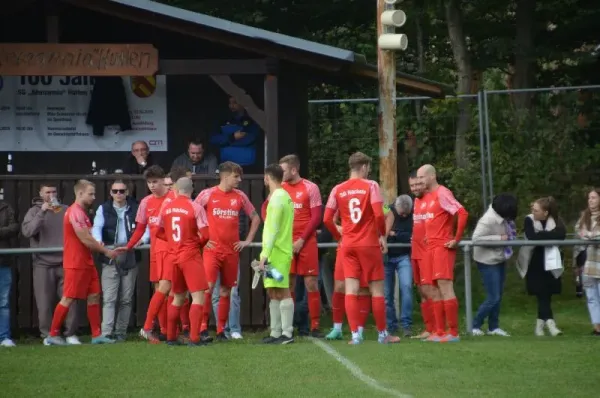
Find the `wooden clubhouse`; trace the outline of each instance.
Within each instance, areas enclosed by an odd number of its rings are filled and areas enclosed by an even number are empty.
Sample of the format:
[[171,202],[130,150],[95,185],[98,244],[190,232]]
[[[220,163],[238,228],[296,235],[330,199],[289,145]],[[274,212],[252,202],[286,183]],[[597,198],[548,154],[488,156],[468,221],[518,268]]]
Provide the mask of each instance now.
[[[215,122],[210,118],[227,106],[227,97],[234,97],[261,128],[266,145],[259,145],[258,158],[273,162],[283,154],[296,153],[303,157],[308,156],[308,88],[311,83],[349,84],[356,81],[377,82],[377,66],[368,63],[362,54],[235,23],[146,0],[22,0],[5,4],[0,19],[0,76],[61,76],[84,79],[90,76],[138,76],[165,75],[168,89],[166,100],[168,143],[166,152],[153,152],[156,162],[167,168],[176,155],[185,152],[185,138],[207,134]],[[64,203],[73,201],[72,186],[77,179],[85,177],[97,182],[98,204],[107,199],[109,185],[114,176],[88,176],[92,159],[100,165],[118,165],[124,161],[124,152],[10,151],[15,174],[0,175],[4,200],[13,206],[21,222],[43,179],[56,182]],[[18,329],[31,329],[37,326],[37,313],[32,291],[31,255],[19,255],[12,298],[14,327]],[[256,250],[243,253],[240,288],[242,325],[259,327],[265,324],[265,296],[262,290],[251,290],[249,263]],[[399,92],[442,98],[452,90],[441,84],[398,72],[397,83]],[[139,274],[132,324],[138,326],[143,322],[150,295],[146,255]],[[258,209],[263,200],[264,190],[261,175],[245,175],[242,188]],[[213,176],[195,176],[197,191],[216,182]],[[144,183],[139,176],[131,176],[139,200],[146,191]],[[8,152],[0,146],[0,159],[7,159]],[[21,247],[28,247],[28,241],[21,238]]]

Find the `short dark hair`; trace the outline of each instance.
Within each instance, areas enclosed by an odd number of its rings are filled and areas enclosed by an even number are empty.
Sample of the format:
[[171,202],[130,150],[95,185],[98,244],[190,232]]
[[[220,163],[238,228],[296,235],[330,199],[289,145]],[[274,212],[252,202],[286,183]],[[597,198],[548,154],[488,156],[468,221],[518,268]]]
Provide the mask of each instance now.
[[409,178],[414,179],[416,179],[418,174],[417,175],[417,170],[414,170],[410,172],[409,177]]
[[155,179],[163,179],[167,176],[166,175],[164,171],[160,166],[156,165],[152,165],[145,170],[143,175],[146,180]]
[[501,217],[506,220],[515,220],[517,216],[518,212],[518,202],[517,198],[513,195],[509,193],[500,193],[493,198],[491,206],[494,211]]
[[50,188],[54,188],[58,189],[58,184],[50,182],[51,181],[45,181],[41,183],[40,184],[39,188],[40,192],[43,188],[47,187]]
[[279,183],[283,182],[283,177],[284,173],[283,168],[278,164],[269,164],[265,169],[265,175],[267,175],[274,180]]
[[187,167],[183,166],[175,166],[173,167],[172,167],[168,175],[166,176],[170,177],[174,184],[176,182],[181,178],[186,177],[188,172],[190,171]]
[[238,164],[234,162],[230,161],[225,161],[218,166],[219,175],[221,175],[224,173],[236,173],[242,176],[243,172],[243,171],[242,167]]
[[200,146],[201,145],[205,150],[206,146],[206,142],[202,139],[198,138],[193,138],[188,140],[188,144],[187,147],[189,148],[190,145],[196,145]]
[[356,152],[351,155],[350,156],[348,162],[349,168],[354,171],[360,170],[361,167],[366,165],[370,165],[372,161],[372,159],[368,156],[361,152]]

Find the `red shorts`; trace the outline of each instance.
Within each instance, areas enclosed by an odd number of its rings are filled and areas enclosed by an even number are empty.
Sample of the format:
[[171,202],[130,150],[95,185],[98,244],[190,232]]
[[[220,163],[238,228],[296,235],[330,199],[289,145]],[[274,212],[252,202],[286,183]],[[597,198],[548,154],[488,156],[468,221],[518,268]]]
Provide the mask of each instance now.
[[413,276],[413,281],[416,286],[420,286],[422,284],[421,279],[421,274],[420,270],[421,264],[423,264],[424,263],[422,259],[411,259],[412,270]]
[[368,283],[385,279],[384,273],[383,256],[379,247],[347,247],[343,246],[341,252],[344,264],[344,274],[345,278],[350,278],[359,279],[363,285],[364,281]]
[[173,293],[178,294],[184,293],[185,291],[196,292],[203,291],[208,289],[208,284],[206,278],[206,273],[203,264],[202,257],[199,252],[198,254],[182,262],[175,264],[172,270],[172,289]]
[[309,238],[305,243],[303,247],[298,254],[295,254],[292,259],[290,274],[305,276],[318,276],[319,272],[319,262],[317,241],[316,238]]
[[[345,282],[344,265],[343,255],[340,250],[336,250],[336,259],[334,271],[334,280],[337,281]],[[360,288],[368,288],[369,285],[367,280],[363,277],[360,281]]]
[[63,296],[72,299],[87,299],[88,295],[100,294],[101,290],[97,269],[94,266],[93,268],[83,269],[64,269]]
[[172,270],[174,262],[174,255],[164,251],[162,252],[155,253],[153,257],[150,262],[149,278],[150,282],[159,282],[160,280],[164,280],[171,281],[172,277]]
[[235,252],[231,253],[225,253],[214,251],[216,250],[205,249],[203,255],[205,273],[209,283],[214,284],[221,275],[220,285],[225,287],[232,288],[237,286],[237,282],[239,261],[239,253]]
[[[431,274],[431,281],[442,280],[454,280],[454,269],[456,257],[456,250],[443,247],[433,247],[428,249],[429,256],[428,257],[429,267]],[[420,278],[424,278],[422,274]]]

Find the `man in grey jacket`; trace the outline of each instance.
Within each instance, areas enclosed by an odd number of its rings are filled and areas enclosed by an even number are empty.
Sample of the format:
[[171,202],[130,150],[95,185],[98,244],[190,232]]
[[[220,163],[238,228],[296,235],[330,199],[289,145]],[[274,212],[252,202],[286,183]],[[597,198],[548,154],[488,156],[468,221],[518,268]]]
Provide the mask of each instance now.
[[207,152],[207,147],[201,140],[195,139],[189,142],[187,152],[182,154],[175,159],[172,165],[172,168],[179,166],[190,170],[192,174],[205,175],[213,175],[216,173],[218,166],[217,158],[211,153]]
[[[63,219],[67,206],[58,203],[56,198],[57,192],[56,186],[50,183],[42,183],[40,187],[40,196],[33,199],[32,206],[26,214],[21,227],[23,236],[30,239],[30,248],[60,247],[63,245]],[[55,253],[38,253],[32,255],[33,265],[33,284],[38,314],[39,329],[45,345],[52,321],[53,311],[57,301],[62,297],[63,281],[63,252]],[[77,327],[77,305],[70,308],[66,323],[66,329],[65,334],[67,343],[73,345],[81,344],[76,335]]]

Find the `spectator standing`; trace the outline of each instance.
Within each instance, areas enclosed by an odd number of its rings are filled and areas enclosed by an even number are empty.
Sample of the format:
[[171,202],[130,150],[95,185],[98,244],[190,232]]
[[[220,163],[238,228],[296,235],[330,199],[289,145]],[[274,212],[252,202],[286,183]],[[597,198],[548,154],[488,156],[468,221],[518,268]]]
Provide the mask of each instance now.
[[[398,275],[401,303],[401,312],[400,321],[404,336],[407,337],[411,335],[413,302],[413,295],[412,286],[413,280],[410,256],[411,251],[409,247],[389,247],[387,255],[387,260],[385,264],[385,286],[386,318],[388,331],[395,334],[398,330],[398,322],[394,300],[395,299],[396,275]],[[402,243],[411,244],[413,221],[412,216],[413,202],[410,196],[401,194],[389,208],[394,217],[392,226],[387,239],[388,243]]]
[[[486,299],[480,306],[475,317],[472,333],[475,337],[484,335],[482,328],[484,320],[488,318],[488,334],[509,337],[510,335],[499,327],[499,321],[500,309],[504,286],[506,271],[506,262],[513,254],[512,247],[494,246],[496,247],[474,246],[473,257],[481,275],[486,293]],[[516,236],[516,229],[514,221],[517,215],[517,199],[511,194],[498,194],[493,200],[489,208],[479,220],[473,233],[472,240],[476,242],[487,241],[501,241],[514,240]]]
[[588,308],[593,328],[592,334],[600,337],[600,188],[595,188],[588,193],[588,208],[582,212],[581,216],[576,225],[576,231],[580,238],[586,240],[597,241],[585,248],[585,260],[581,276],[582,280],[582,284],[586,294]]
[[[11,338],[10,309],[10,294],[12,283],[12,271],[14,260],[13,255],[0,254],[0,347],[14,347],[15,345]],[[16,219],[14,211],[8,203],[0,200],[0,249],[18,248],[18,241],[19,225]]]
[[[59,203],[57,199],[57,189],[55,185],[50,183],[41,183],[39,197],[33,198],[31,207],[25,215],[21,228],[23,236],[29,239],[31,248],[63,247],[63,221],[67,206]],[[32,255],[33,277],[33,287],[38,313],[38,319],[40,334],[43,340],[44,345],[49,345],[46,340],[49,335],[55,305],[62,296],[64,276],[63,263],[63,251],[54,253],[38,253]],[[65,335],[67,344],[76,345],[81,344],[76,334],[78,327],[78,305],[72,305],[69,310],[65,325],[66,326]]]
[[254,165],[256,161],[256,142],[259,131],[259,127],[249,116],[243,106],[238,103],[234,97],[229,97],[229,105],[230,115],[224,125],[220,126],[218,131],[211,136],[211,144],[220,148],[220,162],[231,161],[242,166],[247,166]]
[[172,168],[179,166],[184,167],[189,170],[193,174],[214,175],[218,168],[217,158],[212,154],[206,151],[206,145],[201,140],[195,139],[189,142],[187,152],[182,154],[175,159],[172,165]]
[[[240,305],[239,286],[237,285],[231,288],[230,298],[231,302],[228,320],[225,326],[225,333],[226,337],[236,340],[242,339],[240,319]],[[220,281],[221,277],[219,273],[214,286],[211,299],[212,300],[213,314],[218,314],[218,306],[220,298]],[[239,214],[239,232],[240,236],[247,236],[248,230],[248,218],[242,208]],[[238,262],[238,274],[237,279],[240,280],[240,265]]]
[[[563,333],[556,326],[551,305],[551,299],[553,295],[560,294],[562,289],[561,276],[563,272],[562,260],[557,246],[548,247],[536,246],[524,246],[519,250],[518,267],[521,276],[525,278],[528,294],[537,297],[538,315],[535,331],[536,336],[543,336],[545,326],[553,337]],[[525,218],[524,225],[526,240],[564,240],[566,236],[566,228],[558,216],[558,206],[553,197],[542,197],[534,202],[531,207],[532,213]]]
[[150,153],[148,144],[144,141],[135,141],[132,145],[131,149],[131,153],[128,157],[123,170],[125,174],[139,175],[143,174],[146,169],[150,166],[154,164],[154,160],[152,154]]
[[[139,251],[127,251],[112,260],[103,255],[99,255],[102,266],[101,282],[103,298],[102,321],[101,329],[102,335],[120,342],[125,341],[132,308],[132,300],[138,273],[137,263],[141,260]],[[111,186],[110,199],[98,207],[93,223],[92,234],[95,240],[104,245],[118,247],[125,246],[133,234],[135,227],[135,220],[138,209],[138,204],[136,200],[128,195],[128,188],[122,180],[116,180]],[[149,242],[149,229],[147,228],[139,244]]]

